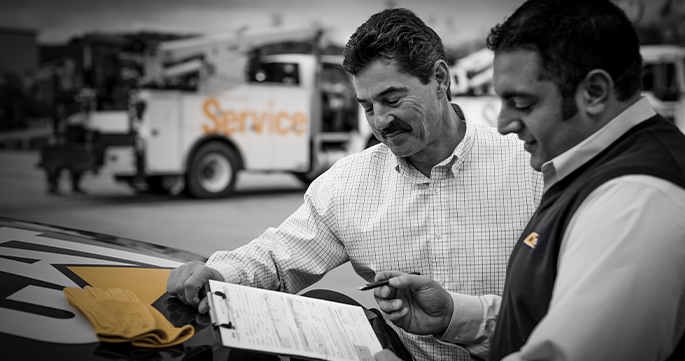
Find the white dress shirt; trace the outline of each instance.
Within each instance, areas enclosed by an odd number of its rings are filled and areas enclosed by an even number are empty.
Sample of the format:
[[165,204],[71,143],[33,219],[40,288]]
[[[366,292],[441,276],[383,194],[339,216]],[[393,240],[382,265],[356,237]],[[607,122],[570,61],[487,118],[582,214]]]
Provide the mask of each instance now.
[[[506,357],[506,361],[521,360],[662,360],[672,352],[685,331],[685,189],[660,178],[644,175],[627,175],[610,180],[593,191],[578,208],[565,231],[559,253],[558,272],[548,313],[535,328],[521,350]],[[634,104],[593,135],[542,166],[546,190],[598,154],[631,128],[656,114],[644,97]],[[455,337],[474,343],[466,347],[482,355],[487,354],[488,338],[496,326],[494,320],[499,310],[499,296],[491,295],[476,297],[453,294],[453,298],[464,307],[453,319],[442,340],[456,342]],[[480,322],[458,317],[471,317],[481,311]]]
[[[448,290],[472,295],[501,294],[508,257],[517,239],[538,205],[543,186],[541,173],[533,170],[521,141],[514,136],[501,136],[495,129],[467,122],[466,134],[451,156],[434,167],[429,179],[403,159],[395,157],[385,145],[379,145],[343,159],[314,181],[305,194],[303,205],[277,228],[271,228],[250,243],[233,251],[214,253],[206,263],[220,272],[226,281],[263,288],[295,293],[321,279],[327,272],[348,261],[362,278],[359,283],[371,281],[379,270],[396,270],[430,275]],[[438,343],[430,336],[409,335],[397,329],[405,344],[416,360],[470,360],[468,352]]]

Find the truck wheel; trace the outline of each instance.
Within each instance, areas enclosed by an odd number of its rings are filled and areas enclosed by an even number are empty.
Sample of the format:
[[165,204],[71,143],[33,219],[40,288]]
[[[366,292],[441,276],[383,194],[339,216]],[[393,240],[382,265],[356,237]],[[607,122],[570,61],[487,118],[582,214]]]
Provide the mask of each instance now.
[[233,191],[234,185],[237,178],[237,157],[234,151],[226,145],[216,142],[211,142],[202,146],[193,156],[186,176],[187,188],[191,196],[197,198],[219,198],[229,196]]
[[319,171],[318,172],[298,173],[293,173],[298,179],[300,181],[305,185],[308,185],[312,183],[318,176],[322,174],[322,173],[323,172]]

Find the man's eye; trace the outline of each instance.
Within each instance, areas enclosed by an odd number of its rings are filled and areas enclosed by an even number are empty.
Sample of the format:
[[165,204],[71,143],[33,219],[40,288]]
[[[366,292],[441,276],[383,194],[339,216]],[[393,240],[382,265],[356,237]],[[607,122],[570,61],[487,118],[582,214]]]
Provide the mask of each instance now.
[[373,108],[368,108],[364,107],[364,109],[365,113],[370,115],[373,114]]
[[399,103],[399,98],[395,98],[397,99],[390,99],[386,100],[386,103],[389,105],[395,105]]
[[531,108],[532,104],[530,103],[513,103],[514,107],[518,110],[528,110]]

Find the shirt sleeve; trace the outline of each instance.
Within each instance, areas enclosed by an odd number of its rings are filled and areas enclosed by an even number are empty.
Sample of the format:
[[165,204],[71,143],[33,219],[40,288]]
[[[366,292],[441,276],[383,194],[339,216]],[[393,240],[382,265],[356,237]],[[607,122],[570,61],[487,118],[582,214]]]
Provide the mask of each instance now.
[[685,285],[685,190],[665,180],[649,176],[633,175],[614,179],[599,187],[583,202],[569,223],[560,248],[557,277],[549,311],[532,333],[520,351],[508,356],[504,360],[662,360],[671,354],[685,331],[685,304],[683,296]]
[[277,228],[270,228],[249,243],[232,251],[218,251],[211,255],[206,265],[219,271],[227,282],[291,293],[296,293],[321,279],[330,270],[348,261],[343,245],[338,238],[334,202],[335,189],[334,185],[335,169],[331,168],[313,182],[305,194],[304,203]]
[[497,295],[491,295],[475,296],[450,292],[454,303],[454,311],[449,325],[445,333],[438,337],[438,342],[462,347],[468,350],[470,354],[478,356],[483,359],[487,359],[489,354],[490,346],[490,338],[494,330],[496,318],[500,308],[501,301],[501,297]]

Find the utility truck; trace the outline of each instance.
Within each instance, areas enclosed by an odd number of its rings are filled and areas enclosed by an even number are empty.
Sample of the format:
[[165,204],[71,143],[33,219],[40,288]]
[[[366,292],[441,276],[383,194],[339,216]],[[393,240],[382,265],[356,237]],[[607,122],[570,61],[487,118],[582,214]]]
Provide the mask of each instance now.
[[[655,110],[678,126],[681,131],[685,132],[685,48],[673,45],[644,45],[640,48],[643,59],[643,95],[649,99]],[[451,90],[453,97],[453,101],[461,106],[465,113],[471,120],[490,126],[496,126],[501,103],[495,94],[492,83],[492,66],[494,55],[487,48],[473,53],[457,61],[450,71],[452,77]]]
[[[320,26],[302,28],[204,36],[161,43],[145,57],[144,86],[130,93],[128,112],[88,112],[86,125],[96,134],[93,138],[97,168],[138,189],[156,192],[177,192],[185,189],[192,197],[203,198],[225,197],[232,194],[238,172],[290,172],[307,184],[342,157],[359,151],[377,142],[365,120],[363,109],[356,102],[355,91],[342,66],[342,57],[322,54],[325,32]],[[278,52],[279,44],[308,44],[309,51],[298,53]]]

